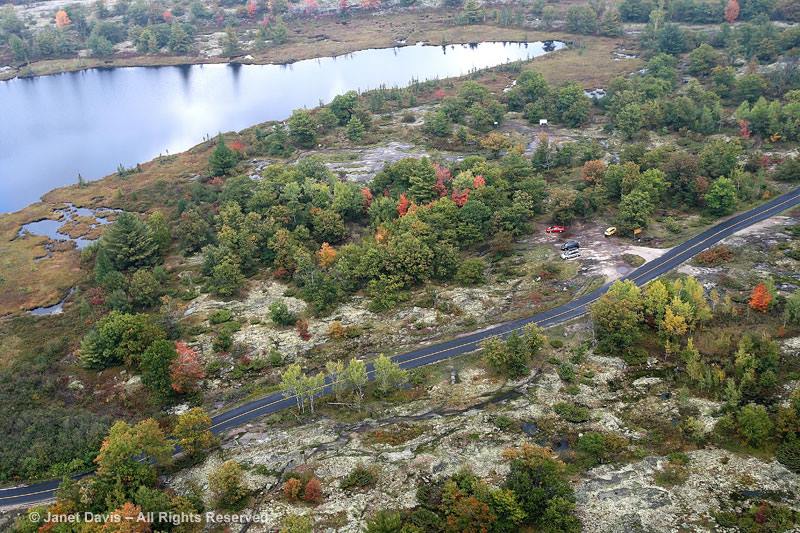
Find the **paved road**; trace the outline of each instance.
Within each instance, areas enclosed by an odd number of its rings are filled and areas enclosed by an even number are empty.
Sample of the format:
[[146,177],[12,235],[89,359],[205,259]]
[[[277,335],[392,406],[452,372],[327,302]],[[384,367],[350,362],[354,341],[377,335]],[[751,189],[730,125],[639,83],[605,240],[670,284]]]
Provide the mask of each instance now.
[[[445,342],[425,347],[392,357],[402,368],[411,369],[445,360],[477,350],[481,342],[492,337],[504,337],[533,323],[543,327],[548,327],[563,323],[585,314],[589,305],[605,293],[611,284],[607,284],[589,293],[563,305],[530,317],[504,323]],[[800,204],[800,188],[775,198],[751,210],[726,220],[670,250],[659,258],[645,264],[622,278],[632,280],[638,285],[643,285],[671,270],[697,254],[736,232]],[[295,399],[285,398],[278,392],[218,414],[212,420],[212,432],[219,434],[263,416],[295,406]],[[0,489],[0,507],[29,505],[52,498],[60,480],[53,480],[22,487]],[[328,377],[320,395],[330,393],[332,379]],[[371,379],[374,375],[374,369],[368,364],[368,373]]]

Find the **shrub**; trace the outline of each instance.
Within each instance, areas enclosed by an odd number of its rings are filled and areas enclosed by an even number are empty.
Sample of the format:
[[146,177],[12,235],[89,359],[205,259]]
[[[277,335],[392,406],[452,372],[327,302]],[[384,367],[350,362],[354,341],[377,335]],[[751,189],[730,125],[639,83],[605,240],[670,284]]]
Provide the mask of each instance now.
[[301,480],[297,478],[293,477],[286,480],[283,486],[283,493],[287,500],[291,502],[295,502],[299,500],[301,492],[302,486]]
[[304,501],[311,503],[316,504],[320,503],[322,499],[322,494],[321,483],[319,479],[313,476],[306,484],[303,493],[303,497]]
[[696,258],[697,263],[708,266],[713,266],[729,262],[734,256],[734,252],[726,245],[718,245],[702,252]]
[[793,472],[800,473],[800,438],[795,434],[791,434],[790,436],[786,437],[776,451],[776,459]]
[[462,285],[477,285],[485,282],[484,272],[485,270],[485,264],[483,260],[476,258],[473,258],[464,260],[458,268],[455,277],[455,281]]
[[243,482],[243,474],[241,466],[235,461],[229,460],[218,467],[211,473],[208,480],[210,493],[215,504],[218,508],[225,509],[235,509],[240,507],[248,493],[247,489]]
[[588,421],[590,418],[590,412],[588,408],[576,404],[572,404],[565,402],[558,402],[553,407],[554,411],[563,419],[569,422],[576,423],[582,423]]
[[773,425],[764,406],[751,403],[742,407],[736,417],[737,426],[737,430],[740,436],[750,445],[756,447],[762,446],[771,433]]
[[377,475],[374,469],[366,467],[362,464],[359,464],[345,476],[340,483],[340,488],[346,490],[370,487],[376,483],[377,479]]
[[284,302],[274,302],[269,306],[271,320],[275,323],[281,326],[293,326],[297,321],[297,317],[288,308]]
[[571,383],[575,378],[575,370],[572,364],[566,362],[562,362],[558,368],[558,373],[560,378],[567,383]]
[[209,316],[209,320],[211,324],[219,324],[227,322],[232,319],[232,314],[230,310],[224,309],[218,309]]

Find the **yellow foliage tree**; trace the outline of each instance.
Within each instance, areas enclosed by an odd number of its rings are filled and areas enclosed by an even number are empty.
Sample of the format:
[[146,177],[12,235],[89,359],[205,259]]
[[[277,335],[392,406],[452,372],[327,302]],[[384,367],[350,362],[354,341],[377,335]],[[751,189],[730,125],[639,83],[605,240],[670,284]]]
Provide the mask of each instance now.
[[333,264],[337,256],[336,250],[328,243],[324,242],[320,249],[317,253],[319,264],[322,268],[326,268]]

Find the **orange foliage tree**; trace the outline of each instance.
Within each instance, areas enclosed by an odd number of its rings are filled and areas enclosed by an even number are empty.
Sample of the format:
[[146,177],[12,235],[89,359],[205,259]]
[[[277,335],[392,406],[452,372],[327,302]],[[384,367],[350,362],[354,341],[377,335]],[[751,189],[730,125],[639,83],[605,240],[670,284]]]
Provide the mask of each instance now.
[[182,394],[196,390],[199,383],[205,376],[204,370],[197,353],[185,343],[180,341],[176,343],[176,351],[178,355],[170,366],[171,387],[177,392]]
[[299,498],[301,490],[301,481],[298,479],[293,477],[288,479],[287,479],[283,486],[284,495],[288,501],[293,502],[297,501]]
[[602,178],[606,169],[606,164],[601,160],[590,160],[583,165],[581,174],[584,181],[593,184],[599,182]]
[[62,28],[72,23],[66,11],[62,9],[56,12],[55,19],[56,25],[58,28]]
[[321,267],[326,268],[333,264],[336,258],[337,254],[336,250],[328,242],[324,242],[321,247],[317,254],[319,263]]
[[410,206],[410,202],[407,197],[405,193],[402,193],[399,199],[397,207],[397,211],[400,217],[405,216]]
[[127,502],[111,513],[109,519],[104,525],[101,531],[111,533],[147,533],[151,531],[151,527],[148,521],[140,520],[141,508],[130,502]]
[[737,0],[728,0],[727,4],[724,11],[724,16],[725,20],[729,23],[733,23],[738,17],[740,12],[740,8],[739,4]]
[[173,20],[174,16],[170,9],[166,9],[162,14],[162,19],[167,23],[171,23]]
[[481,175],[478,175],[474,177],[473,182],[473,188],[475,189],[479,189],[485,186],[486,182],[485,178]]
[[371,191],[367,186],[361,189],[363,201],[364,208],[367,209],[370,207],[373,200],[373,195]]
[[772,300],[772,296],[765,283],[762,282],[755,286],[752,291],[749,303],[750,308],[760,312],[765,312],[767,311]]
[[361,3],[361,7],[364,9],[374,9],[379,8],[381,4],[380,0],[362,0]]
[[309,325],[307,320],[303,319],[298,319],[296,323],[296,329],[298,334],[302,340],[307,341],[311,338],[311,334],[309,332]]
[[254,0],[249,0],[247,4],[247,12],[249,17],[252,18],[254,17],[257,11],[257,6]]

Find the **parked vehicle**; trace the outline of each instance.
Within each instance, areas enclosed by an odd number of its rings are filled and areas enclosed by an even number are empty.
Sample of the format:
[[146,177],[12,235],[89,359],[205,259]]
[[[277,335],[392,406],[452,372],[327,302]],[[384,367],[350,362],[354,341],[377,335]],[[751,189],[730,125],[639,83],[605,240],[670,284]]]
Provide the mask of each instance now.
[[568,240],[568,241],[563,244],[562,243],[561,250],[564,251],[575,250],[580,248],[580,244],[578,241],[574,240]]
[[612,226],[607,228],[604,233],[605,237],[609,237],[615,235],[617,232],[617,228]]
[[578,249],[574,249],[562,253],[560,257],[564,260],[569,260],[577,258],[581,256],[580,250]]
[[551,226],[546,228],[545,232],[548,234],[557,234],[565,232],[568,229],[564,226],[557,225],[555,226]]

